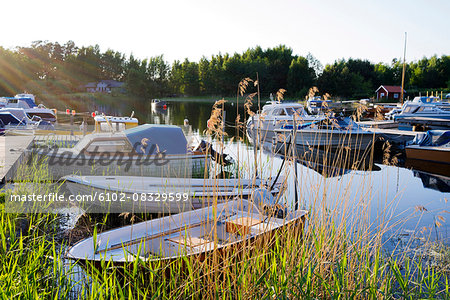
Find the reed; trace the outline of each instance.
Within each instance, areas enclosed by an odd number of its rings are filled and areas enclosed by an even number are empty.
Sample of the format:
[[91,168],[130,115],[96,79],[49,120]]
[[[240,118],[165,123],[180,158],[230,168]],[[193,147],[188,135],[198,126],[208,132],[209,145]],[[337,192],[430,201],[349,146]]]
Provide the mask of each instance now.
[[[353,195],[348,191],[359,188],[351,179],[345,184],[341,182],[329,187],[325,181],[327,176],[343,168],[357,170],[370,170],[373,163],[373,148],[356,154],[344,146],[331,156],[331,149],[306,149],[298,158],[304,163],[326,165],[322,171],[323,177],[311,186],[311,199],[299,199],[303,207],[309,211],[307,223],[303,233],[293,228],[284,228],[272,236],[222,252],[214,251],[203,260],[192,257],[181,257],[166,263],[156,260],[150,262],[137,259],[118,269],[111,262],[104,260],[98,264],[88,263],[81,268],[63,257],[67,240],[60,238],[58,231],[61,216],[54,214],[14,214],[5,212],[4,203],[0,203],[0,298],[116,299],[142,299],[155,298],[172,299],[201,298],[234,299],[276,298],[287,299],[390,299],[394,298],[411,299],[421,298],[440,299],[450,299],[450,288],[449,277],[450,247],[436,243],[428,243],[423,246],[423,253],[433,251],[434,256],[412,255],[394,255],[383,251],[384,236],[397,224],[390,224],[390,210],[395,204],[396,199],[386,199],[386,209],[380,212],[378,220],[374,222],[369,219],[370,201],[374,200],[373,191],[369,189]],[[58,190],[59,186],[51,185],[45,167],[32,164],[24,169],[17,188],[21,191],[41,192]],[[210,129],[216,140],[227,143],[223,137],[221,101],[214,106]],[[95,241],[98,232],[105,227],[111,215],[105,215],[89,224]],[[252,172],[255,167],[252,161],[245,161],[238,166],[237,175]],[[258,153],[257,157],[258,169],[271,170],[273,163]],[[390,163],[395,163],[386,145],[384,159]],[[295,162],[288,158],[287,178],[293,178],[290,169]],[[249,113],[254,95],[243,100]],[[332,203],[327,203],[324,194],[331,194],[336,200]],[[300,172],[299,177],[304,181],[313,180]],[[213,175],[224,171],[215,165]],[[364,173],[368,183],[371,173]],[[292,199],[281,199],[286,203],[290,203]]]

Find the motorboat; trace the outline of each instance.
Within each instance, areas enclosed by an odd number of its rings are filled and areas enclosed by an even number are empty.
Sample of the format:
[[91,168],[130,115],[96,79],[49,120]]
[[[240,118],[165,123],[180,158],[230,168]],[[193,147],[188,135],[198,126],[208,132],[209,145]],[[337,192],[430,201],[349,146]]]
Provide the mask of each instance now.
[[89,262],[100,268],[103,261],[110,262],[117,268],[140,259],[148,265],[154,262],[159,264],[169,263],[180,258],[191,258],[202,261],[215,250],[220,254],[230,250],[237,251],[250,243],[263,240],[269,245],[275,232],[282,229],[291,232],[292,236],[301,235],[306,221],[307,211],[303,210],[291,210],[270,201],[274,199],[264,200],[258,200],[258,196],[254,196],[252,201],[238,199],[223,203],[123,227],[104,232],[80,241],[68,249],[66,257],[83,265]]
[[329,118],[313,123],[298,125],[296,129],[291,125],[284,125],[279,129],[276,130],[277,135],[275,141],[276,151],[286,148],[291,143],[296,145],[298,152],[304,152],[311,148],[334,149],[346,148],[350,150],[365,151],[374,143],[376,136],[374,133],[364,130],[349,117],[345,118]]
[[30,94],[19,94],[14,97],[4,97],[0,98],[0,107],[7,108],[20,108],[24,109],[24,110],[27,115],[29,119],[34,119],[32,118],[36,116],[44,121],[53,123],[56,122],[56,118],[55,111],[51,109],[46,108],[43,104],[36,105],[34,95]]
[[4,129],[9,130],[54,130],[53,124],[47,121],[43,120],[38,116],[34,116],[30,119],[25,109],[21,108],[0,108],[0,121],[3,125]]
[[158,99],[152,99],[151,102],[152,107],[155,108],[162,108],[167,105],[166,101],[165,101]]
[[128,117],[108,116],[102,114],[102,115],[94,115],[95,127],[95,132],[118,132],[138,126],[138,119],[133,117],[134,116]]
[[19,93],[21,94],[17,94],[13,97],[18,98],[29,98],[33,100],[34,103],[36,101],[35,96],[35,95],[28,93]]
[[205,172],[205,166],[209,162],[208,157],[202,150],[189,145],[181,128],[173,125],[145,124],[119,132],[98,132],[86,135],[82,138],[71,148],[59,148],[37,147],[30,150],[34,156],[45,160],[54,179],[58,179],[66,175],[111,175],[173,177],[186,177],[192,174],[201,174]]
[[272,143],[273,139],[275,136],[275,130],[282,128],[284,126],[292,126],[295,120],[296,124],[300,124],[314,122],[325,119],[325,116],[311,116],[305,111],[304,106],[298,103],[293,103],[272,101],[265,105],[264,105],[261,113],[255,115],[248,119],[247,124],[247,134],[252,142],[261,143],[266,143],[264,142]]
[[103,212],[107,211],[112,213],[133,212],[155,213],[162,214],[182,212],[212,205],[214,202],[221,203],[232,200],[236,197],[244,199],[249,199],[254,190],[258,188],[271,187],[270,192],[274,197],[279,197],[285,190],[283,178],[279,178],[277,183],[271,177],[267,180],[255,179],[211,179],[189,178],[171,178],[128,176],[86,176],[68,175],[61,179],[73,195],[99,195],[112,201],[102,201],[98,199],[88,203],[88,206],[82,208],[89,212]]
[[446,102],[439,101],[439,98],[429,97],[416,97],[411,101],[406,101],[402,106],[400,110],[394,111],[385,117],[390,118],[396,121],[400,119],[414,117],[434,118],[443,119],[450,119],[450,103]]
[[421,160],[439,163],[443,165],[444,168],[448,168],[448,164],[450,164],[450,131],[440,130],[430,130],[425,133],[418,134],[411,144],[405,147],[406,157],[409,159]]

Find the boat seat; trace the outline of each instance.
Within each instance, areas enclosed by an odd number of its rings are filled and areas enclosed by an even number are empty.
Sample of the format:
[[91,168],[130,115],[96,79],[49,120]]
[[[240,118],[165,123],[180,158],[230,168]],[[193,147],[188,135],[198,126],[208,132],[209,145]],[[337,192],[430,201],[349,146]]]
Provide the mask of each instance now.
[[183,245],[184,246],[192,251],[206,251],[213,250],[216,242],[199,237],[192,237],[188,236],[178,235],[179,236],[172,237],[167,239],[167,240],[177,244]]
[[275,229],[280,226],[276,222],[268,221],[263,221],[258,217],[252,216],[254,217],[242,217],[231,219],[225,221],[226,227],[226,231],[229,233],[242,235],[253,234],[257,234]]
[[261,219],[252,217],[238,217],[240,218],[229,219],[225,221],[226,227],[226,231],[229,233],[236,233],[242,235],[246,235],[250,233],[250,229],[254,226],[259,224],[263,221]]

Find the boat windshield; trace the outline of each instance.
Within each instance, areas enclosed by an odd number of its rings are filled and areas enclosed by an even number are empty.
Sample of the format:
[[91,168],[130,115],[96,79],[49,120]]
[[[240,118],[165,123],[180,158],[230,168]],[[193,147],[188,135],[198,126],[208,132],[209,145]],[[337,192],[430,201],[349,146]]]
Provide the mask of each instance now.
[[300,107],[296,108],[292,107],[287,107],[289,108],[285,108],[286,111],[289,116],[293,116],[295,114],[299,115],[303,115],[303,109]]

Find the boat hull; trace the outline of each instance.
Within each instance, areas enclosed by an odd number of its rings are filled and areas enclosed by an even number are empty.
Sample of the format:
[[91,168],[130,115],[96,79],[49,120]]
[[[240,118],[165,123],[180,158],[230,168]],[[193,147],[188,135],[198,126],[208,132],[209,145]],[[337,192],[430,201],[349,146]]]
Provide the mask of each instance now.
[[[317,147],[322,148],[326,147],[332,149],[347,148],[351,150],[366,150],[373,144],[376,138],[375,134],[373,133],[363,131],[361,132],[352,132],[332,130],[311,130],[307,129],[305,130],[298,130],[295,135],[295,145],[302,151],[307,148],[312,147]],[[283,148],[290,143],[290,136],[293,132],[290,130],[279,130],[276,141],[277,143],[277,149]]]
[[66,257],[70,259],[95,262],[108,261],[121,264],[130,262],[140,259],[147,262],[162,262],[187,257],[203,257],[216,250],[223,251],[231,247],[238,246],[274,233],[278,230],[304,222],[308,211],[301,210],[286,212],[282,218],[267,215],[253,203],[240,199],[229,202],[161,218],[139,223],[105,232],[78,242],[68,250]]
[[[90,195],[95,200],[84,204],[83,209],[90,213],[103,213],[107,212],[114,213],[132,212],[162,214],[170,214],[184,212],[230,201],[237,197],[248,200],[254,190],[264,183],[260,180],[256,180],[254,186],[251,180],[225,179],[210,179],[206,181],[202,179],[176,179],[152,178],[148,180],[144,177],[125,177],[121,176],[111,177],[102,177],[102,183],[95,183],[97,176],[82,177],[78,176],[66,176],[62,179],[72,195]],[[270,191],[273,197],[279,197],[284,191],[283,180],[279,180]],[[199,182],[203,182],[202,186]]]
[[405,148],[407,159],[413,159],[427,161],[436,162],[444,164],[450,164],[450,147],[425,146],[412,145],[414,146],[408,146]]
[[166,177],[170,178],[175,177],[180,178],[194,176],[194,177],[203,176],[211,161],[210,158],[204,155],[167,155],[162,161],[160,158],[140,156],[124,156],[120,157],[108,156],[71,155],[60,154],[52,155],[52,152],[44,153],[36,152],[32,152],[30,156],[45,165],[53,179],[57,180],[67,175],[90,175],[109,176],[107,175]]
[[[247,134],[252,143],[272,143],[276,137],[277,133],[276,131],[284,127],[289,126],[293,127],[293,119],[283,118],[285,119],[269,119],[260,120],[257,118],[249,119],[247,126]],[[312,122],[316,122],[324,118],[323,117],[309,116],[296,121],[296,124],[299,125]]]

